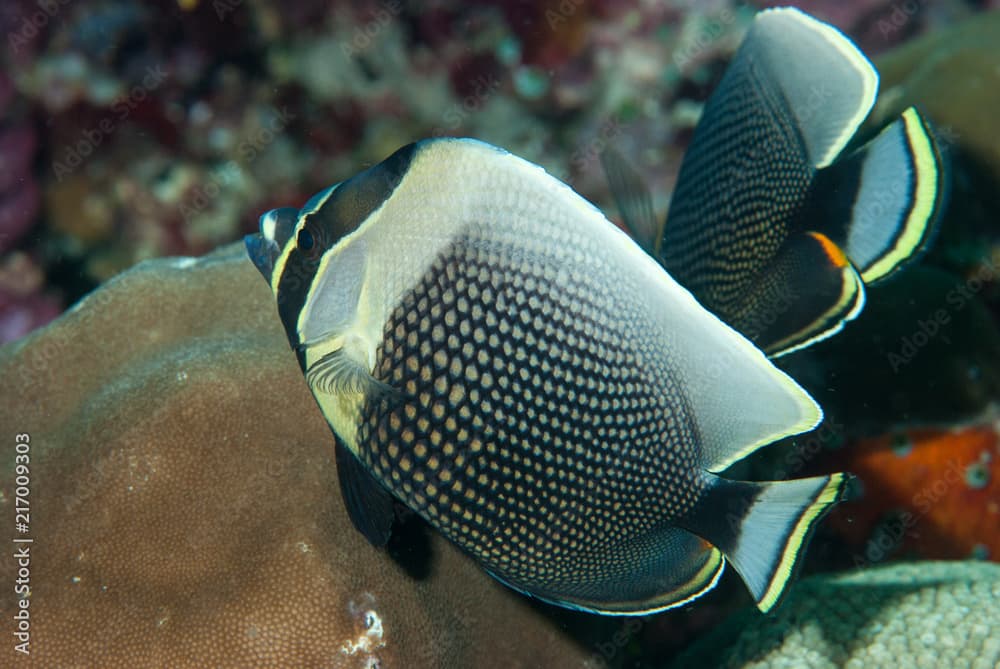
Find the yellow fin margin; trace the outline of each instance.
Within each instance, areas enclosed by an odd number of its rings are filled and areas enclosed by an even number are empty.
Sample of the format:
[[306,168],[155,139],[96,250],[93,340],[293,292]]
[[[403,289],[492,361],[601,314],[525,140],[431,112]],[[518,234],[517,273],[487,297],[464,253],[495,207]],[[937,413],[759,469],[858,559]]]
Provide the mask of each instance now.
[[901,115],[904,125],[907,141],[913,158],[914,180],[913,204],[891,249],[860,274],[865,283],[870,283],[888,274],[917,250],[925,241],[929,228],[933,222],[941,197],[941,162],[928,128],[915,108],[909,107]]
[[781,559],[757,605],[760,610],[765,613],[775,606],[780,599],[794,573],[794,568],[799,557],[802,546],[817,522],[829,506],[839,501],[850,475],[843,473],[830,474],[830,481],[820,491],[813,502],[802,513],[788,537]]

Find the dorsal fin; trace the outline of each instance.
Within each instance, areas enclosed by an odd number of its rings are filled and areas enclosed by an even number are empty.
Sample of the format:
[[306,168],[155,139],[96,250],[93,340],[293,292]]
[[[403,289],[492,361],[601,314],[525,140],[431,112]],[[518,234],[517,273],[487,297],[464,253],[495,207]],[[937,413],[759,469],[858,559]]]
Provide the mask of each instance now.
[[762,75],[772,81],[784,100],[786,113],[790,115],[814,166],[820,168],[833,162],[852,138],[874,103],[878,87],[878,74],[866,56],[839,30],[794,8],[776,8],[759,12],[737,56],[752,60]]
[[745,293],[772,261],[790,236],[803,232],[801,215],[809,201],[815,173],[840,153],[872,105],[878,76],[866,58],[838,31],[792,8],[760,12],[705,108],[683,161],[657,253],[668,272],[695,294],[702,304],[731,324],[735,313],[743,307]]

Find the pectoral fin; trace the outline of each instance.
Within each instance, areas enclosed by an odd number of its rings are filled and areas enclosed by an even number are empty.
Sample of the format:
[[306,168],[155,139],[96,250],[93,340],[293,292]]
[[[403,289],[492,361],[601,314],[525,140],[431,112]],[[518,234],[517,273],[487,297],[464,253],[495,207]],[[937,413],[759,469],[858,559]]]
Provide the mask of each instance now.
[[324,355],[309,366],[306,372],[306,380],[310,387],[319,392],[331,395],[337,395],[353,393],[361,393],[370,398],[393,397],[399,393],[395,388],[374,378],[360,352],[354,350],[348,341],[342,346]]

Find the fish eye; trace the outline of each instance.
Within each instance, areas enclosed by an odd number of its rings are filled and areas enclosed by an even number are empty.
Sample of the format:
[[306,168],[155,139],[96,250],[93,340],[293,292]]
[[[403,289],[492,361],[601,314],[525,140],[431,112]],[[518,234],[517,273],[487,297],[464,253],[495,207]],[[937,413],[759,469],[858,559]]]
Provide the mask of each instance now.
[[302,228],[299,232],[296,239],[297,246],[301,251],[308,252],[314,248],[315,244],[315,240],[311,232],[306,228]]

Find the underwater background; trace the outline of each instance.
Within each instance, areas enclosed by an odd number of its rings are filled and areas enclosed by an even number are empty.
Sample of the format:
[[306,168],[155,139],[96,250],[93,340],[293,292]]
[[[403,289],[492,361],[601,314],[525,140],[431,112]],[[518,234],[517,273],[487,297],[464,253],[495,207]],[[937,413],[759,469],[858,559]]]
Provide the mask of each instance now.
[[[0,8],[0,343],[2,452],[19,432],[33,434],[36,542],[51,553],[32,567],[32,655],[1,648],[0,657],[39,666],[674,667],[1000,666],[1000,320],[1000,2],[951,0],[880,0],[735,3],[625,0],[276,2],[269,0],[8,0]],[[620,222],[598,156],[612,145],[641,171],[661,218],[698,117],[757,10],[791,4],[839,28],[871,58],[881,77],[879,97],[866,125],[868,136],[913,104],[935,125],[950,173],[948,200],[933,243],[917,262],[868,290],[866,309],[837,336],[777,362],[823,406],[827,420],[815,431],[763,449],[736,467],[739,478],[773,480],[850,470],[857,478],[852,500],[837,507],[812,538],[801,579],[773,615],[759,615],[731,569],[712,593],[681,609],[647,617],[602,618],[533,603],[505,589],[418,525],[393,540],[393,560],[374,556],[340,511],[327,429],[299,379],[287,374],[287,346],[250,286],[269,296],[245,258],[218,253],[201,265],[160,265],[110,284],[58,328],[36,332],[121,272],[149,258],[205,255],[256,230],[261,212],[304,200],[425,136],[467,136],[485,140],[541,165]],[[0,564],[4,640],[18,606],[10,588],[16,566]],[[4,457],[0,507],[13,519],[13,459]]]

